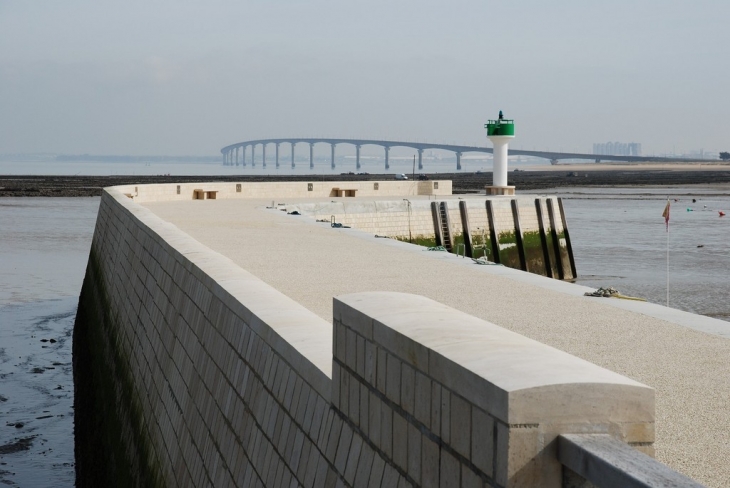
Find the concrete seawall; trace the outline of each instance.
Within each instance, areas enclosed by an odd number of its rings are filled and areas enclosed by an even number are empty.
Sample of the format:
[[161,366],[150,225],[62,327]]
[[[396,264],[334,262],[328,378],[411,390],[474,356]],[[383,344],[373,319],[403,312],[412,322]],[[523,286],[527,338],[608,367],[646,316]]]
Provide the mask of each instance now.
[[423,297],[397,293],[359,293],[335,298],[332,324],[324,320],[127,197],[128,188],[108,189],[103,194],[74,333],[74,372],[76,384],[76,438],[78,486],[562,486],[564,469],[557,459],[557,436],[566,433],[607,434],[651,455],[654,438],[654,390],[642,384]]

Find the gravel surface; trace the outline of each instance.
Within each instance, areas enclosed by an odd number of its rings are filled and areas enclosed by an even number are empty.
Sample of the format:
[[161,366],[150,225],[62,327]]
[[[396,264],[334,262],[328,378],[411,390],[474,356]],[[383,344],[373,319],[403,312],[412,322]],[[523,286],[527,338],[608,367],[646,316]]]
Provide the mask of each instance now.
[[657,458],[677,470],[710,486],[727,486],[730,472],[730,411],[727,407],[730,396],[730,341],[647,316],[611,307],[601,301],[611,299],[571,296],[491,274],[487,266],[457,266],[445,260],[433,260],[417,246],[384,247],[376,238],[371,240],[348,235],[348,229],[333,229],[327,224],[319,224],[304,216],[293,216],[264,208],[267,203],[248,200],[218,200],[150,203],[143,205],[212,249],[230,258],[242,267],[330,322],[332,314],[332,296],[361,291],[396,291],[420,294],[567,352],[656,388],[656,444]]

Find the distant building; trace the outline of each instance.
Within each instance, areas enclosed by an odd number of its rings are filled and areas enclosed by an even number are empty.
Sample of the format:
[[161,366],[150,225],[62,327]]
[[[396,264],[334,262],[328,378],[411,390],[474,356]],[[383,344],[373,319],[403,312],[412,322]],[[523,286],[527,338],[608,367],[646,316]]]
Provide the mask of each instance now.
[[629,143],[613,142],[609,142],[605,143],[593,143],[593,154],[598,155],[609,155],[632,156],[641,156],[641,143],[637,143],[633,142]]

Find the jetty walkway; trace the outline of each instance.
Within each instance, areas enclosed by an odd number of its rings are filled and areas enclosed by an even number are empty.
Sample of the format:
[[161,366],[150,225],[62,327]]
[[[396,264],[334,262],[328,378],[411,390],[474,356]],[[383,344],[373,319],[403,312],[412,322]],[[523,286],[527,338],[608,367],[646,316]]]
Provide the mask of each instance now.
[[730,410],[726,406],[730,400],[730,339],[723,337],[722,322],[655,305],[581,296],[587,288],[497,266],[479,266],[454,255],[428,251],[411,244],[376,237],[354,229],[337,229],[306,216],[289,215],[278,208],[295,209],[298,200],[285,200],[286,205],[271,209],[272,199],[195,200],[140,203],[162,219],[174,225],[204,245],[226,257],[330,323],[333,316],[333,296],[366,291],[396,291],[422,295],[656,388],[656,458],[674,469],[710,486],[726,486],[730,473]]

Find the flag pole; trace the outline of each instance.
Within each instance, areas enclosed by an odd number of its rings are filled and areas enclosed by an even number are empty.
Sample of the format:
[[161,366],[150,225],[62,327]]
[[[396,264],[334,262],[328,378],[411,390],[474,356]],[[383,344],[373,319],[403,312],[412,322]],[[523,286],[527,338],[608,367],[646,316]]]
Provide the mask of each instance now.
[[667,200],[664,211],[662,215],[665,219],[666,231],[666,306],[669,307],[669,238],[668,227],[670,216],[670,201],[667,195]]
[[[669,242],[668,223],[668,219],[669,215],[667,215],[666,236],[666,306],[669,307]],[[667,205],[669,205],[669,198],[667,195]],[[666,213],[669,214],[669,212]]]

